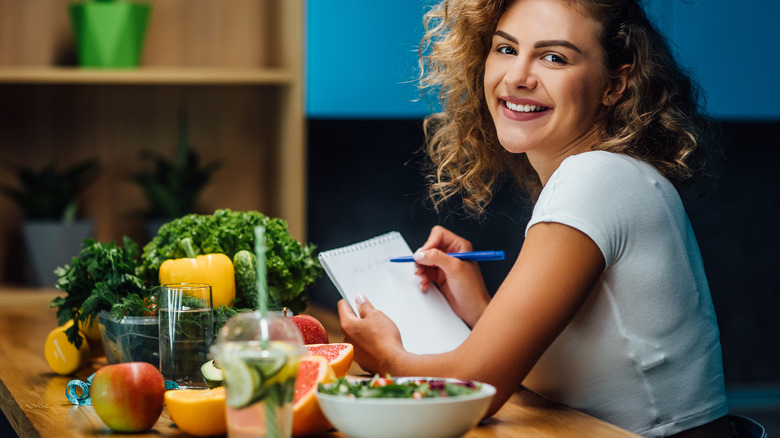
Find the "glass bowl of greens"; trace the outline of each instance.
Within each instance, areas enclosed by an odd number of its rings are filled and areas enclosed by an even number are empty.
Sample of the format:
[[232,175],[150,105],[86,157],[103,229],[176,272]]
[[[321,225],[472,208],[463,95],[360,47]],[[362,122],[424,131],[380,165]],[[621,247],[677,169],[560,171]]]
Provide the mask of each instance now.
[[98,320],[101,332],[104,351],[109,364],[114,364],[122,362],[146,362],[159,367],[159,325],[157,316],[126,316],[119,320],[107,311],[101,311],[98,316]]
[[370,379],[341,378],[329,384],[320,385],[316,394],[321,409],[333,426],[345,435],[355,438],[388,438],[405,437],[448,438],[461,436],[480,422],[486,414],[496,390],[490,384],[447,378],[417,377],[399,377],[395,378],[374,376]]

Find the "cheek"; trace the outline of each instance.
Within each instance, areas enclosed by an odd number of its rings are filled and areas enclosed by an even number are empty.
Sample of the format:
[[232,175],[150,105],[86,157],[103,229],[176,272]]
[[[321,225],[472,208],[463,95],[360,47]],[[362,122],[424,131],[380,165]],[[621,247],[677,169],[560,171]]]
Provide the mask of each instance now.
[[601,100],[601,92],[602,88],[601,83],[598,79],[584,74],[582,77],[573,79],[566,82],[565,94],[571,103],[572,102],[580,115],[589,116],[594,116]]
[[485,63],[484,79],[483,83],[486,97],[489,102],[496,98],[495,93],[496,89],[503,79],[503,74],[498,67],[501,65],[494,60],[489,55]]

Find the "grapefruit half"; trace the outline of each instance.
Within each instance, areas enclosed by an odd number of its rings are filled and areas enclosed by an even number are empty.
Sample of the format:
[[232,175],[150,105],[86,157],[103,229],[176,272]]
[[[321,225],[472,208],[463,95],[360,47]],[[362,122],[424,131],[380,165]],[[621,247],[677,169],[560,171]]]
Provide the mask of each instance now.
[[319,356],[312,356],[301,359],[296,376],[293,403],[293,417],[292,436],[301,436],[319,434],[328,431],[332,426],[322,412],[315,395],[319,383],[329,383],[336,379],[332,368],[325,357]]
[[352,344],[348,343],[331,343],[327,344],[308,344],[306,347],[312,356],[321,356],[327,359],[337,377],[344,377],[348,372],[352,364],[354,355],[354,349]]

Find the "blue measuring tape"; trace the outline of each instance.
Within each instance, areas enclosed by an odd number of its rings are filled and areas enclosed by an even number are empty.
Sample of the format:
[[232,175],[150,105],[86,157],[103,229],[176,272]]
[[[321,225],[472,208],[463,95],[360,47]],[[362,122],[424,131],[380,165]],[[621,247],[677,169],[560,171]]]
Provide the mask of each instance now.
[[[89,392],[90,387],[95,374],[89,376],[86,382],[76,379],[70,381],[66,386],[66,397],[68,401],[75,405],[90,405],[92,404]],[[179,389],[178,383],[166,379],[165,384],[165,390]]]
[[[89,393],[89,388],[95,373],[89,376],[86,382],[76,379],[70,381],[66,387],[66,397],[72,404],[79,405],[90,405],[92,404]],[[81,390],[81,394],[77,394],[79,389]]]

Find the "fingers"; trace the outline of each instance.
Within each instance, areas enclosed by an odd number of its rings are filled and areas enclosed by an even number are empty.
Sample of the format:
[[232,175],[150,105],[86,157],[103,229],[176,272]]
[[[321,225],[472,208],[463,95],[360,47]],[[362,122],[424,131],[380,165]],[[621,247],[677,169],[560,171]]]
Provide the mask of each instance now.
[[455,268],[462,261],[454,257],[450,256],[438,249],[427,249],[429,250],[417,251],[414,255],[414,259],[417,264],[420,265],[432,267],[438,267],[447,272]]
[[437,225],[432,228],[428,238],[419,250],[425,250],[439,247],[445,236],[449,231],[443,227]]
[[447,252],[470,251],[472,250],[472,246],[470,242],[447,229],[438,225],[433,227],[427,240],[418,251],[423,250],[423,251],[435,248]]
[[339,316],[341,320],[356,320],[365,316],[366,312],[374,309],[373,305],[368,301],[364,295],[358,294],[355,298],[355,305],[358,311],[359,318],[353,311],[352,308],[346,300],[342,299],[338,301],[337,306]]
[[356,316],[349,304],[346,300],[342,299],[337,302],[337,308],[340,320],[342,321],[347,320],[356,319]]
[[357,294],[355,301],[356,305],[358,309],[358,312],[361,318],[365,317],[367,311],[374,309],[373,305],[369,302],[365,296],[361,294]]

